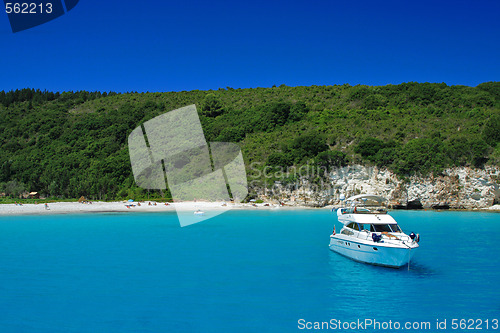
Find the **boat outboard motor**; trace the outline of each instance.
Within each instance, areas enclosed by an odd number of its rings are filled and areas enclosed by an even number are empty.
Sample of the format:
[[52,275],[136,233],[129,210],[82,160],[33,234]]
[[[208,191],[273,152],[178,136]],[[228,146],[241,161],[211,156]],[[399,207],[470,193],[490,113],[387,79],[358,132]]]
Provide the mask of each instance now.
[[373,241],[378,243],[379,242],[381,241],[382,237],[382,235],[377,235],[376,233],[372,233],[372,239]]
[[409,236],[412,240],[417,242],[417,244],[420,240],[420,236],[419,234],[415,234],[413,231]]

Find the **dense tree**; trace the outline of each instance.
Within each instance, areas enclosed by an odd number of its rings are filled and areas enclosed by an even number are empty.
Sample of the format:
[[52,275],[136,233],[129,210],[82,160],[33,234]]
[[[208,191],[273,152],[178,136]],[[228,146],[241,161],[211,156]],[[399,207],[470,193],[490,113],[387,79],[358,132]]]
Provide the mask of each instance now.
[[318,154],[316,158],[316,162],[319,167],[325,168],[325,170],[329,171],[336,167],[342,167],[347,165],[348,159],[345,153],[340,151],[323,151]]
[[309,158],[313,157],[317,155],[321,152],[328,150],[329,148],[324,137],[314,132],[303,134],[295,138],[288,147],[289,154],[295,162],[301,162],[305,158]]
[[293,164],[293,161],[289,154],[279,152],[275,152],[270,154],[267,159],[267,165],[274,166],[285,167],[289,166]]
[[224,112],[224,108],[222,103],[214,94],[210,93],[205,96],[205,98],[202,104],[202,112],[205,116],[210,117],[216,117],[220,115]]
[[408,142],[403,148],[395,165],[396,171],[402,174],[406,174],[418,172],[424,174],[428,172],[434,172],[439,173],[446,164],[446,156],[443,152],[444,148],[442,142],[428,138],[424,139],[415,139]]
[[500,113],[499,115],[498,113],[491,116],[486,123],[483,130],[483,137],[484,139],[489,145],[494,146],[499,142],[500,142]]
[[383,140],[375,138],[370,137],[360,142],[357,146],[354,151],[357,153],[361,154],[361,156],[370,160],[374,161],[375,156],[378,152],[380,150],[385,147],[385,144]]

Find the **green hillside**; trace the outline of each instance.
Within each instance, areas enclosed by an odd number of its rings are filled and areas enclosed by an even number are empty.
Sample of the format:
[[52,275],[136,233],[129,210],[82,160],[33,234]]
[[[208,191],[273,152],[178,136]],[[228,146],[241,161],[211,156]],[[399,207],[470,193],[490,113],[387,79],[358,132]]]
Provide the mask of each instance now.
[[[375,87],[342,85],[330,86],[292,87],[283,86],[266,88],[158,93],[129,93],[125,94],[77,92],[52,93],[26,89],[0,93],[0,191],[10,195],[17,195],[23,191],[38,191],[50,197],[77,198],[83,195],[91,198],[108,200],[145,197],[146,193],[135,186],[128,156],[127,137],[134,128],[162,113],[196,103],[207,141],[240,142],[248,173],[254,173],[263,169],[277,171],[283,168],[307,164],[328,169],[337,166],[356,163],[384,166],[401,175],[437,173],[450,166],[481,167],[486,164],[500,165],[500,82],[487,82],[474,87],[424,83],[408,83]],[[149,195],[168,197],[168,192]]]

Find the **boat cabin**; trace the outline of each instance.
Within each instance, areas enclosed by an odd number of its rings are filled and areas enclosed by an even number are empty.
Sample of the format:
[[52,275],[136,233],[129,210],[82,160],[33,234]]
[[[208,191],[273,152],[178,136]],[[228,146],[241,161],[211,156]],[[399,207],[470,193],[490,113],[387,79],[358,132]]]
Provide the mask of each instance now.
[[357,231],[382,232],[395,233],[401,233],[402,231],[400,227],[396,224],[375,224],[363,223],[351,222],[344,226],[344,227]]

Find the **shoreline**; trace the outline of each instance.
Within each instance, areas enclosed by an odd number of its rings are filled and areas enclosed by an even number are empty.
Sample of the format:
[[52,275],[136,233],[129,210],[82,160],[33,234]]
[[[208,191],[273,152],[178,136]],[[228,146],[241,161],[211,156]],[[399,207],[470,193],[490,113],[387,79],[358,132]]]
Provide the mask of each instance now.
[[[290,206],[281,206],[274,204],[258,203],[260,204],[240,203],[210,202],[196,201],[198,202],[177,202],[166,205],[162,202],[149,201],[133,202],[120,201],[108,202],[97,201],[91,204],[75,202],[56,202],[48,204],[48,209],[45,208],[45,204],[24,204],[20,205],[12,204],[0,204],[0,216],[33,215],[77,214],[80,213],[108,213],[131,212],[194,212],[198,210],[207,211],[248,210],[271,210],[282,209],[286,210],[307,209],[326,209],[330,210],[333,206],[318,207],[302,206],[298,205]],[[488,208],[468,210],[432,210],[435,211],[462,211],[485,212],[500,212],[500,205],[495,205]],[[390,211],[398,211],[394,209]],[[433,209],[425,209],[425,211]]]
[[205,202],[201,201],[193,202],[174,202],[167,205],[163,202],[148,201],[132,202],[118,201],[110,202],[96,201],[91,204],[87,203],[71,202],[60,202],[48,203],[48,209],[46,209],[44,203],[34,204],[0,204],[0,217],[5,216],[28,215],[46,215],[67,214],[90,213],[151,212],[194,212],[198,210],[207,211],[248,210],[254,210],[258,209],[262,210],[285,209],[289,210],[294,209],[316,209],[312,207],[292,206],[281,206],[270,204],[266,207],[264,203],[254,205],[246,203],[226,203],[222,201],[218,202]]

